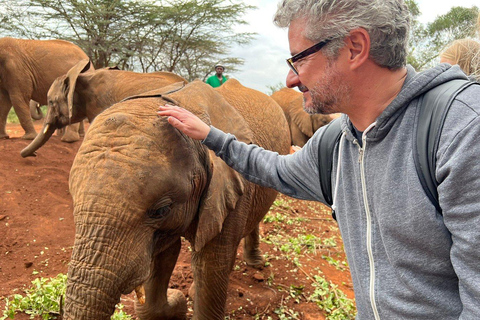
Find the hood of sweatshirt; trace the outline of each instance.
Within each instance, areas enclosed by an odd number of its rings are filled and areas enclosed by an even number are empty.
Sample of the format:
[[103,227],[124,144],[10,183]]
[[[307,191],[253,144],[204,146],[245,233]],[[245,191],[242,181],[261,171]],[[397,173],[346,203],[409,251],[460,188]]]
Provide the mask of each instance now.
[[[376,120],[376,124],[368,133],[368,140],[372,141],[378,139],[382,139],[389,132],[396,120],[409,105],[411,101],[417,98],[429,90],[445,82],[456,79],[462,79],[469,80],[458,65],[452,66],[446,63],[442,63],[433,68],[418,73],[409,64],[407,67],[407,76],[400,92],[397,96],[385,109]],[[342,129],[347,132],[347,139],[352,140],[354,139],[352,132],[353,127],[347,115],[342,115]]]

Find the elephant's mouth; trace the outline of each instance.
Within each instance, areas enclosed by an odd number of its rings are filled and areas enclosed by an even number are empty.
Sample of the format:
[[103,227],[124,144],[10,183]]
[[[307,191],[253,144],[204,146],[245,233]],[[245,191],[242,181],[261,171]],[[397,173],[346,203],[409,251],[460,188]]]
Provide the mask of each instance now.
[[144,304],[146,300],[145,289],[143,284],[141,285],[136,287],[135,290],[134,290],[137,297],[137,299],[140,304]]
[[59,116],[48,119],[47,120],[45,124],[47,124],[56,127],[57,129],[61,129],[65,127],[70,124],[70,121],[68,117],[63,115],[59,115]]

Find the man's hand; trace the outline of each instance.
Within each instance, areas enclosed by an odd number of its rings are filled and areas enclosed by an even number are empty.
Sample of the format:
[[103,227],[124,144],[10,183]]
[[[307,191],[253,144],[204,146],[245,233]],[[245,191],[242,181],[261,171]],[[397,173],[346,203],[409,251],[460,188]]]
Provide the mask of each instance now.
[[210,127],[196,116],[187,110],[176,106],[165,104],[165,106],[160,106],[157,112],[158,115],[168,117],[168,121],[171,125],[190,137],[197,140],[201,140],[205,139],[210,131]]

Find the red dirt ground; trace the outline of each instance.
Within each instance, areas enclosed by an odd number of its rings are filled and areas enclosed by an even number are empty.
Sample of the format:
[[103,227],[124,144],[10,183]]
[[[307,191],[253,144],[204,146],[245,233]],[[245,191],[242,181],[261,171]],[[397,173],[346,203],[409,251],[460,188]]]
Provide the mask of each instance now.
[[[23,290],[37,277],[54,277],[59,273],[66,273],[74,239],[74,225],[72,211],[72,201],[68,188],[68,175],[76,152],[81,145],[81,141],[70,144],[64,143],[55,135],[39,150],[37,158],[22,158],[19,153],[30,142],[18,138],[24,133],[19,125],[8,124],[7,129],[11,139],[0,141],[0,319],[3,314],[5,298],[15,293],[23,294]],[[337,247],[322,245],[317,247],[314,253],[304,253],[299,256],[300,267],[294,265],[292,256],[285,256],[276,246],[262,242],[261,247],[270,265],[260,270],[247,267],[243,261],[240,247],[234,270],[231,275],[226,308],[226,319],[325,319],[325,314],[316,304],[305,299],[313,290],[310,276],[321,272],[323,277],[337,285],[349,298],[353,299],[352,285],[348,267],[340,270],[323,259],[321,255],[330,256],[339,261],[345,261],[342,244],[335,223],[330,217],[329,210],[321,204],[293,199],[279,195],[281,205],[273,206],[270,215],[286,215],[292,219],[301,217],[310,219],[302,229],[287,223],[263,223],[260,228],[263,239],[284,232],[290,236],[303,232],[327,238],[336,237]],[[188,242],[185,242],[171,281],[171,287],[182,290],[186,296],[192,280]],[[125,306],[124,311],[135,316],[133,305],[134,295],[122,296],[122,302]],[[297,302],[291,298],[289,290],[290,286],[305,287]],[[17,314],[14,319],[30,319],[26,314]],[[37,132],[41,127],[41,122],[36,122]],[[277,314],[283,306],[284,313]],[[298,316],[292,317],[293,312],[298,312]],[[191,306],[188,317],[192,316]]]

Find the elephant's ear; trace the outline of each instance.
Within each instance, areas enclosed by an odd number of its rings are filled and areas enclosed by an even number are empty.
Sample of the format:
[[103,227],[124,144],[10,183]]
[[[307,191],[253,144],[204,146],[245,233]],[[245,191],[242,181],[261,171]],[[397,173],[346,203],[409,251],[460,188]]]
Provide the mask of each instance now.
[[315,133],[316,129],[317,130],[321,127],[328,124],[332,119],[329,115],[317,114],[313,114],[312,116],[311,114],[313,131]]
[[73,113],[73,103],[74,95],[76,84],[79,74],[85,72],[91,68],[93,68],[91,61],[88,59],[84,59],[79,62],[69,70],[66,76],[68,80],[64,83],[68,83],[68,88],[67,99],[69,114],[69,120],[71,121]]
[[288,109],[289,115],[290,113],[291,122],[299,128],[301,132],[309,138],[313,136],[314,131],[311,117],[308,113],[303,110],[303,99],[295,99],[289,104]]
[[211,175],[211,180],[208,188],[205,192],[202,199],[199,210],[199,221],[197,231],[195,236],[194,249],[198,252],[211,240],[221,232],[224,221],[230,212],[236,208],[238,201],[244,192],[244,185],[243,180],[239,174],[228,166],[224,161],[219,158],[211,151],[209,151]]

